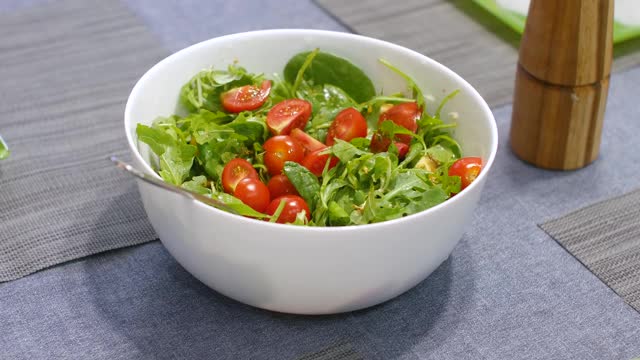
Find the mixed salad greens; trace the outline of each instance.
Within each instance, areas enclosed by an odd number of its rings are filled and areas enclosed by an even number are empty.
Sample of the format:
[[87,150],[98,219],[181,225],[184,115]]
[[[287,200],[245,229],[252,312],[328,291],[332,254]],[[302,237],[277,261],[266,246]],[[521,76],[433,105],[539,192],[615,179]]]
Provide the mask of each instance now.
[[317,226],[341,226],[374,223],[398,218],[422,211],[447,200],[472,182],[481,170],[481,160],[475,157],[461,158],[461,147],[449,132],[455,125],[441,120],[441,111],[445,103],[457,93],[450,93],[433,113],[428,111],[423,92],[410,77],[383,59],[379,61],[407,81],[408,94],[377,95],[374,84],[363,71],[348,60],[317,50],[296,54],[284,67],[283,77],[251,73],[234,62],[225,69],[206,69],[198,73],[181,88],[180,101],[187,114],[156,118],[151,126],[137,124],[138,139],[147,144],[158,157],[153,165],[165,181],[195,192],[220,199],[239,215],[282,223]]

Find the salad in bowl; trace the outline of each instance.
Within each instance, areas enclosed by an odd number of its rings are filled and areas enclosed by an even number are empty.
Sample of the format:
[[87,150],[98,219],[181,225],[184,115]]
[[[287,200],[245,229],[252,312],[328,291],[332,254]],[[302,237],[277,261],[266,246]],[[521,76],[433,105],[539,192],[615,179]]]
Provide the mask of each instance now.
[[377,59],[391,73],[406,82],[406,91],[389,94],[379,93],[366,73],[347,59],[315,49],[294,54],[284,65],[282,73],[266,74],[251,72],[235,62],[223,67],[211,67],[200,71],[180,88],[180,114],[159,117],[150,125],[138,124],[136,131],[139,140],[147,144],[158,157],[157,172],[165,181],[203,195],[217,198],[239,215],[279,223],[313,226],[342,226],[367,224],[391,220],[414,214],[440,204],[466,188],[480,173],[483,161],[478,157],[462,157],[461,145],[452,137],[457,113],[443,114],[442,109],[459,91],[452,91],[435,107],[429,108],[424,92],[412,78],[383,58]]

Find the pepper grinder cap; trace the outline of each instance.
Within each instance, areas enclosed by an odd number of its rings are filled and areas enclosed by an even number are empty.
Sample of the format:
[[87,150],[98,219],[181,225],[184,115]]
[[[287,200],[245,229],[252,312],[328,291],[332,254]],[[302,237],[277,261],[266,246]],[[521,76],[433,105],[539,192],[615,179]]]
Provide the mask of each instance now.
[[614,0],[532,0],[527,17],[527,23],[522,39],[519,54],[519,62],[523,69],[533,76],[547,83],[564,86],[582,86],[596,83],[610,76],[613,48],[613,12]]

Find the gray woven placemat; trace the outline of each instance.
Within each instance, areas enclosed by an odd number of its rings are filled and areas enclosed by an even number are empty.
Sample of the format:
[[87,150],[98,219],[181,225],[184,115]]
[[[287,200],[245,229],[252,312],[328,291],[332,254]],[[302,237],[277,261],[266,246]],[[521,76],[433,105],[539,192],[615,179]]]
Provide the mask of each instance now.
[[640,189],[627,194],[586,207],[554,220],[543,223],[539,226],[552,237],[630,305],[640,312]]
[[134,183],[106,160],[109,153],[128,158],[123,125],[123,110],[130,88],[147,69],[167,53],[119,0],[61,0],[3,15],[0,20],[0,132],[13,150],[10,158],[0,163],[0,281],[12,280],[59,263],[111,249],[142,243],[156,238],[144,212]]
[[345,342],[328,347],[320,351],[300,357],[298,360],[363,360],[364,358],[357,352],[353,348],[351,344]]
[[[332,14],[346,26],[360,34],[385,40],[416,50],[440,62],[459,74],[475,87],[491,106],[497,106],[511,102],[516,69],[519,35],[495,19],[470,0],[406,0],[402,1],[372,0],[349,1],[341,0],[314,0]],[[616,49],[615,69],[627,68],[640,63],[640,41],[621,44]]]

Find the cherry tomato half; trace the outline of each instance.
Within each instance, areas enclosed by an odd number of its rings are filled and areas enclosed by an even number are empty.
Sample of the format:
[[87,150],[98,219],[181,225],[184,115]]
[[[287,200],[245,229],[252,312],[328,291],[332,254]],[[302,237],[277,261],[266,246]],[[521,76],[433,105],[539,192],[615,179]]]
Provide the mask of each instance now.
[[222,106],[227,111],[233,113],[238,113],[244,111],[254,110],[262,106],[265,102],[269,95],[271,87],[271,83],[269,80],[265,80],[261,83],[261,89],[254,85],[247,85],[229,90],[221,95]]
[[334,144],[336,138],[341,140],[348,141],[358,137],[365,137],[367,134],[367,122],[360,112],[351,107],[352,108],[347,108],[338,113],[336,117],[333,121],[328,130],[326,141],[326,144],[330,146]]
[[240,158],[235,158],[228,162],[223,169],[221,177],[223,188],[227,193],[234,194],[237,185],[242,179],[246,178],[259,179],[258,173],[252,165],[247,160]]
[[281,173],[286,161],[291,161],[299,163],[304,159],[304,148],[299,142],[290,136],[286,135],[279,135],[269,138],[263,145],[265,151],[264,162],[270,175],[274,176]]
[[406,144],[401,142],[396,142],[393,144],[397,147],[398,151],[398,157],[401,159],[403,159],[406,155],[407,154],[409,149],[409,145]]
[[[321,176],[326,164],[330,157],[330,154],[321,154],[327,149],[320,149],[315,151],[314,151],[305,156],[301,163],[305,167],[312,173],[317,176]],[[339,159],[331,155],[331,159],[329,165],[329,169],[333,168],[338,163]]]
[[478,157],[466,157],[457,160],[453,163],[449,169],[448,174],[450,176],[460,176],[461,180],[461,190],[464,189],[472,183],[476,178],[479,174],[482,168],[482,160]]
[[[391,143],[390,139],[382,134],[377,130],[373,135],[370,144],[370,150],[375,153],[383,152],[387,151]],[[403,159],[409,151],[409,145],[395,140],[394,144],[398,151],[398,155],[399,159]]]
[[293,195],[286,195],[274,199],[270,203],[266,209],[266,214],[273,215],[276,211],[281,202],[284,201],[285,205],[276,222],[279,223],[289,223],[294,222],[298,213],[304,210],[307,220],[310,220],[310,211],[308,206],[304,199],[299,196]]
[[387,151],[391,143],[391,139],[383,134],[379,131],[374,132],[373,136],[372,136],[370,144],[370,148],[371,152],[376,153],[383,152]]
[[305,149],[305,153],[309,153],[326,147],[326,145],[321,142],[310,135],[301,130],[297,128],[291,130],[290,136],[297,140],[302,144]]
[[302,99],[287,99],[277,104],[271,108],[267,114],[266,124],[269,130],[273,135],[289,135],[293,128],[304,129],[312,113],[312,106],[310,102]]
[[269,181],[267,185],[269,191],[272,198],[276,198],[285,195],[299,195],[298,191],[285,174],[280,174],[272,177]]
[[270,192],[267,186],[258,179],[250,178],[243,178],[236,186],[234,196],[241,200],[242,202],[259,212],[264,212],[270,202]]
[[[383,121],[390,120],[399,125],[413,132],[416,132],[418,127],[417,122],[421,115],[421,110],[415,102],[408,102],[395,105],[388,110],[382,113],[379,118],[378,125],[380,125]],[[409,144],[411,140],[411,136],[406,134],[399,134],[395,137],[397,141]]]

